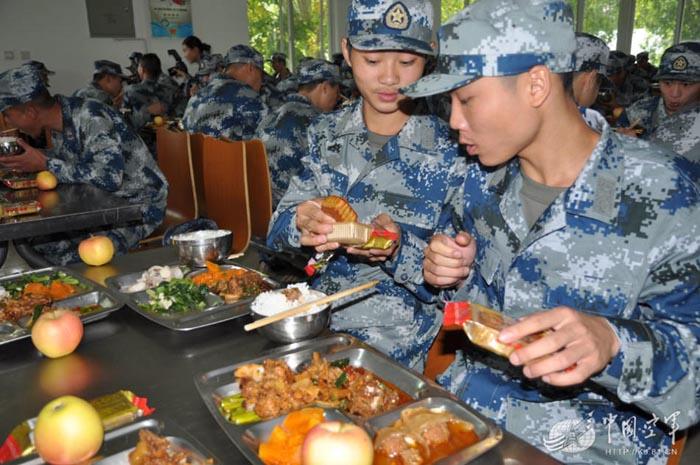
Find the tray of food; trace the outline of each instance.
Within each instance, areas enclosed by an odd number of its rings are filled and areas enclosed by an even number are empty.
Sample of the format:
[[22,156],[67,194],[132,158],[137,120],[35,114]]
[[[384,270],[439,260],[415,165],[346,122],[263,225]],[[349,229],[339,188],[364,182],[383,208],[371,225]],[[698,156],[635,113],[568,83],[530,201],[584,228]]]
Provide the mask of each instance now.
[[60,308],[71,309],[80,313],[82,319],[85,323],[99,319],[122,307],[123,303],[114,293],[70,270],[60,267],[49,267],[47,268],[9,275],[0,278],[0,345],[30,336],[29,324],[38,306],[42,311]]
[[[97,455],[88,462],[92,465],[219,465],[223,463],[217,459],[200,444],[193,439],[173,423],[152,418],[148,418],[106,433],[103,444]],[[36,455],[31,458],[21,459],[10,463],[16,465],[42,465],[46,463]]]
[[492,422],[463,404],[448,392],[426,378],[404,367],[367,345],[347,335],[335,335],[330,337],[278,348],[252,360],[210,371],[195,378],[195,383],[207,407],[230,439],[251,463],[261,465],[285,464],[298,465],[302,444],[307,448],[312,427],[318,423],[336,421],[357,425],[370,436],[377,465],[429,465],[442,459],[441,464],[464,464],[492,448],[501,440],[502,433]]
[[261,273],[245,267],[234,265],[219,265],[208,263],[207,268],[194,271],[182,266],[154,266],[145,271],[120,275],[108,278],[105,282],[107,287],[120,294],[128,306],[146,318],[170,329],[178,331],[188,331],[235,319],[249,314],[251,303],[258,294],[279,287],[278,283]]

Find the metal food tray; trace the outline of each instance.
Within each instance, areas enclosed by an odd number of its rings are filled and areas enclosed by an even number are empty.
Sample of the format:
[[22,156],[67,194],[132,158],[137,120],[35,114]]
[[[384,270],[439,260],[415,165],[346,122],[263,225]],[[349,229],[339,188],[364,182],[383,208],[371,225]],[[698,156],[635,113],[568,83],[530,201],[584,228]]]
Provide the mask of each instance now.
[[257,358],[210,371],[195,377],[195,384],[206,406],[229,438],[250,462],[257,465],[264,465],[256,453],[259,443],[267,439],[272,428],[283,420],[286,415],[253,424],[237,425],[229,422],[219,411],[220,399],[240,392],[234,377],[234,370],[240,366],[251,363],[260,363],[269,358],[284,360],[294,372],[311,360],[313,352],[317,352],[330,361],[348,358],[352,366],[361,366],[386,381],[393,384],[414,399],[389,412],[365,420],[331,409],[324,409],[327,416],[340,416],[361,426],[372,436],[381,428],[394,422],[399,417],[402,410],[415,407],[442,408],[473,424],[480,440],[475,444],[440,461],[440,465],[454,465],[467,463],[495,446],[502,439],[502,431],[490,420],[468,407],[447,391],[425,377],[407,369],[375,349],[348,335],[339,334],[329,337],[280,347],[267,352]]
[[[98,304],[102,306],[102,309],[81,315],[82,323],[86,323],[98,320],[123,307],[124,303],[116,294],[98,284],[91,281],[81,275],[63,267],[48,267],[4,276],[0,278],[0,286],[24,276],[31,275],[52,274],[60,271],[79,281],[81,285],[85,286],[84,290],[79,289],[77,293],[64,299],[54,301],[51,307],[60,308],[85,307]],[[17,324],[9,322],[0,322],[0,345],[26,338],[30,336],[30,330],[26,328],[29,318],[27,317]]]
[[[106,433],[103,444],[97,456],[98,460],[89,463],[93,465],[129,465],[128,455],[135,447],[139,439],[139,430],[147,429],[158,435],[166,437],[171,443],[174,449],[178,451],[182,450],[188,453],[189,460],[186,465],[219,465],[223,464],[200,444],[181,429],[171,422],[166,423],[155,418],[149,418]],[[9,465],[44,465],[45,463],[39,456],[34,456],[10,462]]]
[[[205,309],[172,314],[152,312],[142,309],[139,304],[148,302],[149,298],[145,290],[134,293],[123,293],[121,288],[134,284],[142,276],[143,271],[114,276],[106,279],[105,283],[107,287],[119,295],[122,300],[132,309],[144,317],[171,330],[180,331],[188,331],[206,327],[245,316],[250,313],[250,305],[255,297],[245,298],[229,304],[224,303],[223,299],[212,292],[208,292],[207,301],[208,305]],[[281,287],[278,283],[260,272],[244,266],[236,265],[220,265],[222,270],[237,268],[260,274],[264,279],[274,289]],[[187,273],[185,277],[193,277],[208,270],[202,269]]]

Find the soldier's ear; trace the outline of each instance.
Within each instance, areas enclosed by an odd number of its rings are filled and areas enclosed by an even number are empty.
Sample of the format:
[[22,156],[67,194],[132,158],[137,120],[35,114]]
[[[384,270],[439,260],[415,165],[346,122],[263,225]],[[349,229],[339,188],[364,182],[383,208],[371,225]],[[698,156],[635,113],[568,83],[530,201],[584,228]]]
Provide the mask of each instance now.
[[546,66],[538,65],[529,70],[522,78],[525,79],[525,86],[523,86],[524,90],[526,93],[525,97],[532,108],[539,108],[544,104],[551,93],[552,87],[552,73]]

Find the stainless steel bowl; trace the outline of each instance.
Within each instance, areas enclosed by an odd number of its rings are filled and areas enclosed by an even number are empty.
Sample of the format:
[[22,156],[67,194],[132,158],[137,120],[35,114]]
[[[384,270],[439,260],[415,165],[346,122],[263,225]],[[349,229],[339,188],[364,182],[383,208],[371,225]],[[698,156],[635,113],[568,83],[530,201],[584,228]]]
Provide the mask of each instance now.
[[[257,329],[260,334],[275,342],[286,344],[305,340],[313,338],[319,335],[328,327],[330,319],[330,305],[326,304],[321,311],[313,314],[287,318]],[[253,320],[259,320],[267,316],[251,311]],[[319,299],[326,295],[321,292],[312,290],[311,292]]]
[[12,137],[4,136],[0,136],[0,156],[11,156],[20,154],[23,152],[23,148],[19,145],[16,138]]
[[230,251],[232,244],[232,233],[228,230],[217,230],[223,234],[217,237],[209,238],[196,238],[197,232],[177,235],[172,237],[172,243],[177,247],[180,260],[183,264],[193,267],[205,267],[207,261],[217,262],[227,257]]

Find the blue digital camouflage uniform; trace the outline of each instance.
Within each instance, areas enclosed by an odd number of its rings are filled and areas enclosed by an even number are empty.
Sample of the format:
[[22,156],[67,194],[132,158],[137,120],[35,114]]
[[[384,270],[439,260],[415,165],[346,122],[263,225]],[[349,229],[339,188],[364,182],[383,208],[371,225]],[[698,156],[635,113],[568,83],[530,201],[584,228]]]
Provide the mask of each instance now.
[[[78,261],[77,248],[80,241],[95,232],[108,235],[112,240],[118,253],[124,253],[153,231],[163,221],[167,194],[167,182],[144,144],[116,110],[97,101],[71,97],[56,96],[62,112],[63,130],[51,132],[52,148],[47,151],[47,170],[55,174],[60,183],[78,183],[89,184],[112,193],[133,203],[143,205],[143,223],[120,226],[115,228],[78,232],[34,239],[34,247],[53,263],[62,264]],[[20,67],[0,74],[0,110],[33,100],[46,88],[39,82],[40,76],[25,68]]]
[[86,86],[82,88],[75,91],[73,95],[74,97],[78,97],[84,99],[90,99],[95,100],[106,105],[112,106],[113,102],[112,97],[95,83],[91,82]]
[[[212,78],[206,86],[202,88],[189,100],[183,119],[183,125],[189,133],[202,133],[219,138],[226,138],[234,140],[245,140],[252,139],[259,123],[266,114],[268,110],[262,99],[260,94],[247,85],[230,77],[225,72]],[[237,63],[252,63],[262,69],[262,56],[252,48],[244,45],[235,45],[229,51],[225,60],[225,66]]]
[[94,64],[93,81],[89,83],[86,87],[77,90],[73,95],[73,96],[85,99],[93,99],[110,106],[114,106],[113,97],[101,88],[96,82],[96,78],[103,74],[109,74],[121,78],[123,83],[128,77],[122,71],[121,66],[118,64],[108,60],[96,60]]
[[[353,334],[405,365],[421,371],[428,350],[440,328],[442,317],[435,307],[434,296],[426,289],[413,287],[411,279],[421,270],[423,250],[434,231],[451,226],[451,209],[444,208],[462,181],[465,163],[445,123],[435,116],[413,114],[398,134],[390,138],[378,153],[371,148],[362,111],[365,100],[359,99],[351,105],[332,114],[320,116],[309,128],[309,154],[302,159],[304,170],[301,176],[293,178],[272,219],[267,244],[278,251],[288,246],[299,247],[300,232],[296,229],[296,206],[306,200],[332,195],[345,197],[356,211],[360,222],[368,223],[381,213],[387,213],[401,228],[400,251],[394,260],[381,263],[371,263],[340,251],[323,272],[313,280],[312,286],[328,294],[374,279],[381,282],[368,296],[337,307],[332,317],[331,330]],[[432,8],[429,2],[415,1],[400,2],[368,0],[355,1],[350,6],[350,40],[353,47],[369,50],[401,50],[428,51],[432,24]]]
[[609,56],[608,67],[608,76],[615,74],[624,68],[627,72],[623,83],[619,86],[613,86],[615,100],[617,104],[623,107],[627,107],[637,101],[649,95],[649,84],[646,80],[630,71],[628,63],[629,58],[624,52],[616,51],[612,51]]
[[[301,94],[295,93],[287,97],[287,102],[278,111],[269,113],[260,124],[257,131],[256,138],[261,139],[266,148],[272,188],[272,203],[274,210],[288,188],[290,178],[301,174],[303,169],[301,158],[307,154],[307,129],[314,118],[320,114],[320,110],[313,106],[310,100]],[[323,60],[312,60],[302,64],[298,77],[300,84],[328,81],[336,84],[339,79],[339,73],[336,66]]]
[[167,106],[163,91],[156,80],[149,79],[145,79],[137,83],[126,86],[124,90],[123,107],[131,111],[128,117],[129,121],[134,129],[139,130],[152,120],[153,116],[148,111],[148,107],[157,102],[161,102]]
[[[484,304],[516,319],[540,310],[563,306],[607,318],[621,340],[621,349],[609,365],[583,385],[561,388],[526,379],[509,361],[471,346],[460,353],[439,381],[471,406],[497,421],[499,425],[566,463],[619,464],[665,464],[672,433],[698,422],[698,365],[700,326],[700,191],[682,171],[677,156],[640,140],[615,134],[605,122],[598,119],[602,136],[574,184],[558,196],[530,229],[525,221],[520,193],[523,182],[518,157],[495,169],[473,164],[468,168],[462,200],[464,227],[477,239],[477,255],[470,277],[452,298]],[[427,95],[467,85],[477,77],[506,75],[524,71],[541,62],[557,72],[565,72],[568,45],[573,34],[571,9],[564,1],[517,2],[513,0],[488,0],[475,3],[467,11],[447,22],[440,31],[441,69],[407,89],[409,95]],[[464,55],[479,66],[462,67]],[[532,33],[540,35],[537,45],[531,41]],[[509,59],[500,47],[509,47]],[[570,32],[559,29],[567,24]]]
[[683,157],[682,163],[685,171],[695,182],[700,183],[700,103],[697,103],[674,114],[658,125],[650,138],[650,142],[665,146]]

